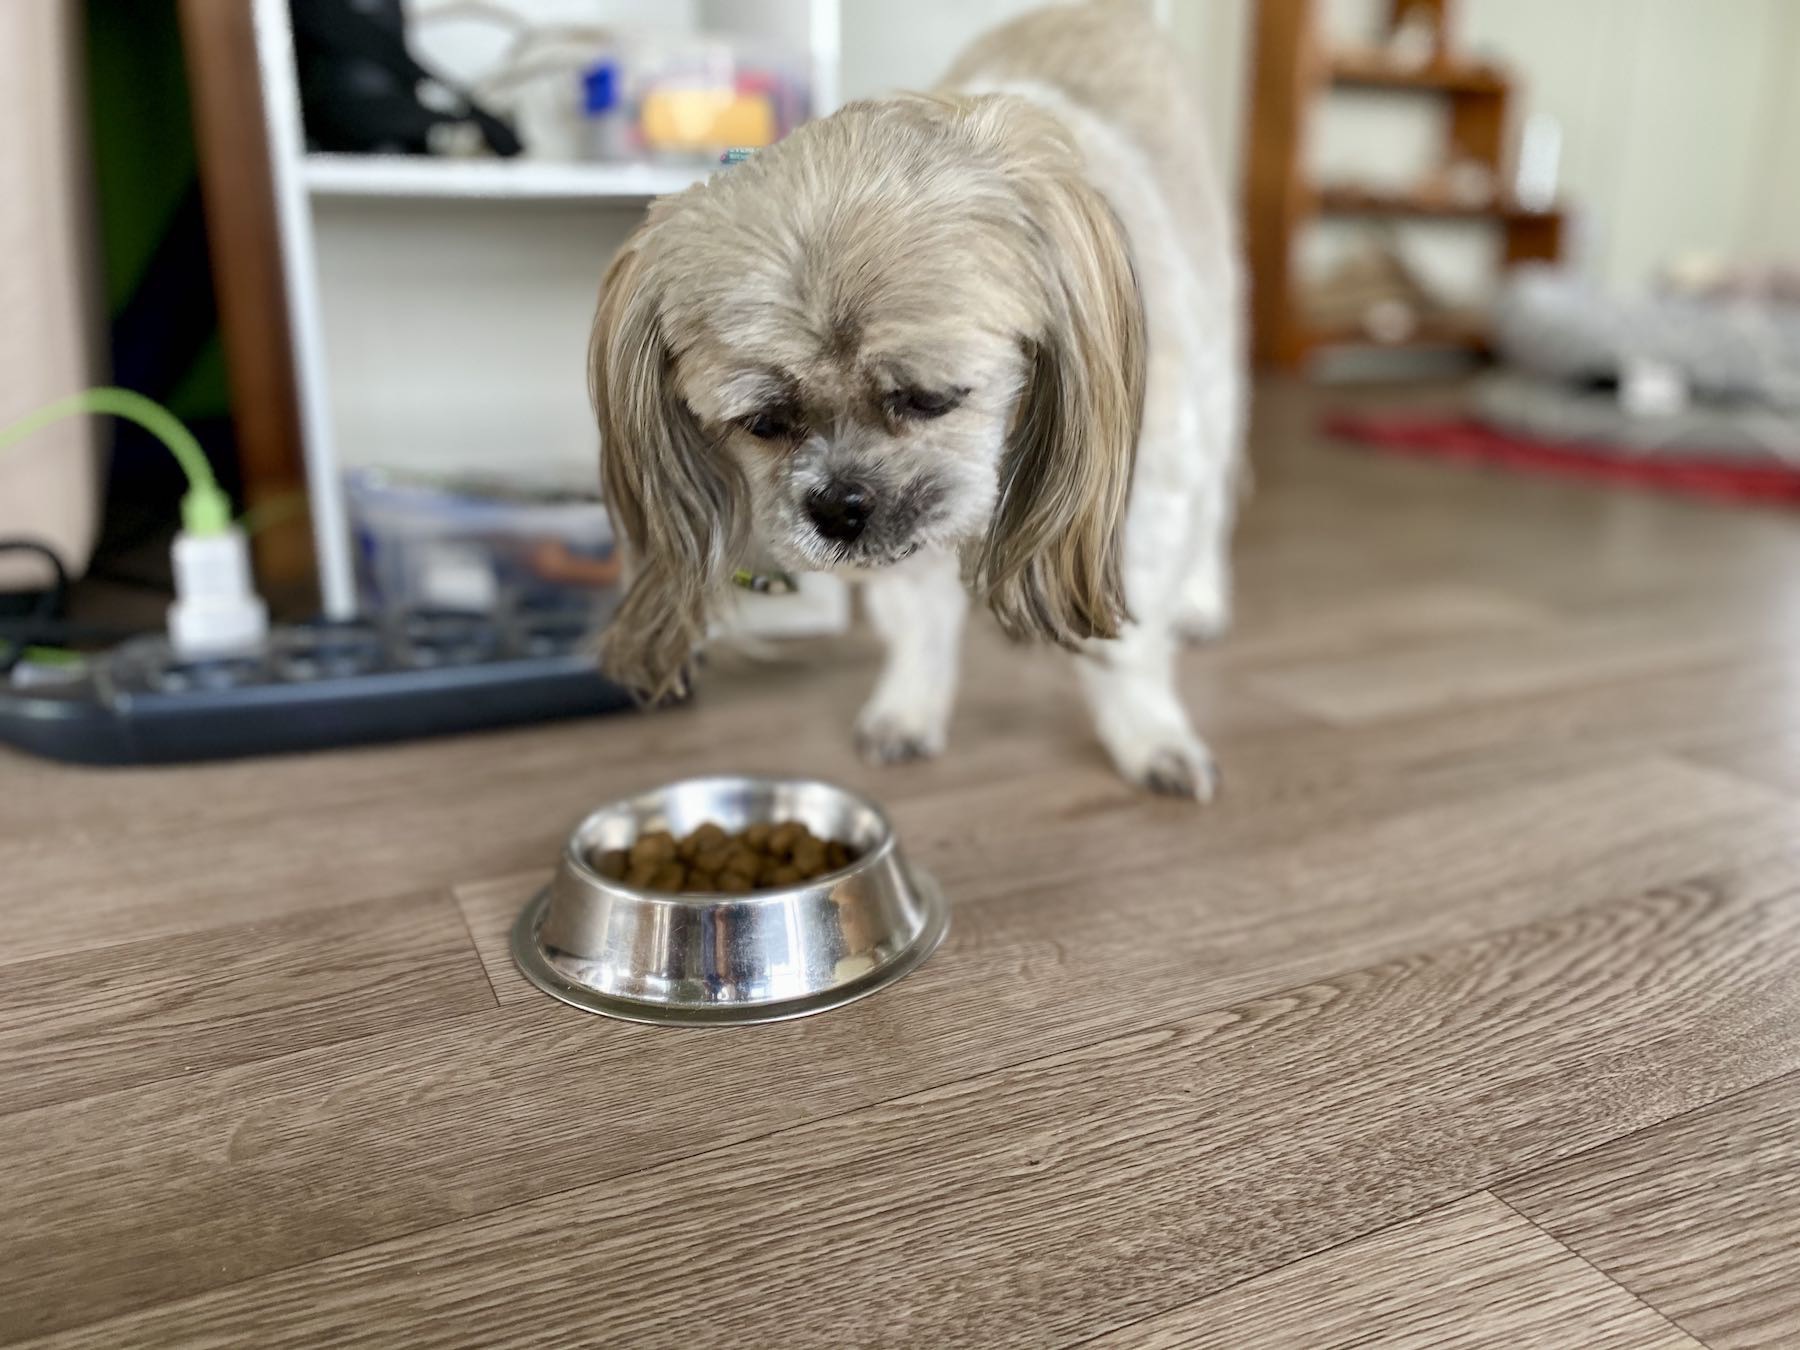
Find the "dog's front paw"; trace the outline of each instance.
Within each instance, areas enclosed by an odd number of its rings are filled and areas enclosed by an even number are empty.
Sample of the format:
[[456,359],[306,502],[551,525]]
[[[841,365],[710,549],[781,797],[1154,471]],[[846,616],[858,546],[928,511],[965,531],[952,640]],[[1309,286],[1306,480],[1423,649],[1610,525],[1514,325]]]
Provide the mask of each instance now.
[[1196,742],[1192,745],[1165,747],[1153,753],[1137,777],[1139,785],[1156,794],[1206,803],[1214,799],[1222,782],[1218,764],[1203,745]]
[[904,711],[871,704],[863,710],[856,723],[855,736],[858,752],[866,761],[876,764],[898,764],[933,757],[942,752],[945,738],[943,728]]

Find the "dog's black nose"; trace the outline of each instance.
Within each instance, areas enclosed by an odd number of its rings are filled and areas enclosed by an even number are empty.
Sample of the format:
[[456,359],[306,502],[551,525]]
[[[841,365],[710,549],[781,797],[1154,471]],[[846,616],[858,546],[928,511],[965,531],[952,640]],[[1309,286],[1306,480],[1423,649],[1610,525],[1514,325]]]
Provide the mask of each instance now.
[[852,542],[863,533],[874,505],[874,495],[859,483],[835,481],[810,493],[806,502],[808,513],[820,534],[829,539],[844,543]]

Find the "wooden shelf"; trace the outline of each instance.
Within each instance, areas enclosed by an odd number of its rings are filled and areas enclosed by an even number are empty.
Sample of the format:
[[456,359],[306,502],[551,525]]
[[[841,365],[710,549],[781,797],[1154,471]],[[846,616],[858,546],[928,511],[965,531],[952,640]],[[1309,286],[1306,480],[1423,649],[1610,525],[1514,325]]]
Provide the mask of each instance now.
[[1491,332],[1488,324],[1477,315],[1446,315],[1423,319],[1416,330],[1405,339],[1394,342],[1381,341],[1359,326],[1313,328],[1306,333],[1308,349],[1355,347],[1405,350],[1440,348],[1460,349],[1478,353],[1487,351],[1491,341]]
[[[1383,29],[1389,42],[1411,22],[1429,21],[1432,55],[1425,65],[1401,65],[1380,45],[1342,47],[1330,44],[1320,12],[1326,0],[1254,0],[1255,28],[1249,144],[1245,150],[1244,237],[1250,256],[1253,354],[1262,366],[1298,372],[1319,346],[1378,345],[1359,331],[1323,331],[1307,314],[1296,271],[1297,243],[1322,217],[1490,222],[1500,242],[1498,261],[1505,268],[1565,257],[1571,218],[1564,209],[1527,210],[1510,199],[1512,163],[1509,151],[1517,89],[1504,67],[1461,52],[1454,38],[1459,0],[1385,0]],[[1308,181],[1309,127],[1331,94],[1357,88],[1435,95],[1443,130],[1438,169],[1409,189],[1376,192],[1354,185],[1316,185]],[[1457,347],[1480,351],[1488,346],[1486,329],[1477,321],[1447,317],[1430,323],[1400,347]],[[1460,201],[1448,191],[1459,166],[1473,164],[1487,171],[1482,183],[1498,190],[1492,199]]]
[[1557,211],[1532,211],[1510,201],[1492,201],[1484,203],[1464,203],[1445,197],[1417,192],[1384,192],[1344,186],[1327,186],[1315,190],[1313,198],[1316,211],[1323,214],[1350,215],[1400,215],[1452,219],[1548,220],[1559,215]]
[[1377,53],[1341,52],[1330,58],[1329,71],[1332,82],[1340,86],[1435,93],[1466,96],[1503,96],[1509,89],[1506,77],[1489,66],[1444,62],[1415,68],[1399,65]]
[[457,159],[422,156],[309,154],[304,160],[303,182],[313,196],[370,199],[447,199],[594,202],[636,206],[655,197],[678,192],[708,177],[712,168],[702,165],[560,163],[520,159]]

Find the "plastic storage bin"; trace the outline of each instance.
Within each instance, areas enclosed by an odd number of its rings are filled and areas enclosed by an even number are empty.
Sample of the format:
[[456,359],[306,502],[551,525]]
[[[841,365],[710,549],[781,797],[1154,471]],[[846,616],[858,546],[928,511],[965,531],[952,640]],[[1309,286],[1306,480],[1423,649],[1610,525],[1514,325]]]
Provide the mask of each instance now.
[[373,616],[431,613],[506,614],[527,611],[569,612],[598,623],[616,606],[620,570],[606,508],[597,500],[572,493],[469,482],[438,482],[367,469],[347,474],[348,498],[357,547],[358,580],[365,611]]
[[714,164],[722,152],[733,147],[762,148],[780,139],[810,115],[811,97],[802,60],[773,44],[740,37],[640,35],[606,54],[584,72],[580,91],[588,151],[594,158]]

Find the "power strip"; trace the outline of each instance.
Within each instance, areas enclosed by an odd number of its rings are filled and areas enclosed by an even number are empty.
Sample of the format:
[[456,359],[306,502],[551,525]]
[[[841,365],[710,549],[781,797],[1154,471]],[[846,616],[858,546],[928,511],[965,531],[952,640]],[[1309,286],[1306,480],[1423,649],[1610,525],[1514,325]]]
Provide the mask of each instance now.
[[282,753],[414,738],[632,709],[633,696],[598,673],[588,616],[543,614],[503,622],[455,615],[417,615],[391,626],[325,623],[277,628],[256,654],[182,660],[163,637],[138,638],[59,677],[52,668],[0,691],[0,742],[54,760],[90,764],[170,763]]

